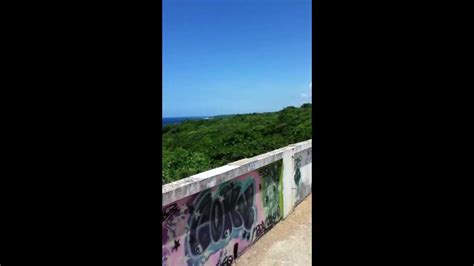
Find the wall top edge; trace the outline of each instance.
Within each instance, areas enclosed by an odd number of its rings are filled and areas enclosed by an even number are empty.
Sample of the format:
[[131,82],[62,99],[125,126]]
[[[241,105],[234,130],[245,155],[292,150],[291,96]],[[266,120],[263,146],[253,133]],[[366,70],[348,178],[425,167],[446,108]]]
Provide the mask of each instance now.
[[[199,192],[210,185],[215,186],[246,173],[241,171],[250,172],[280,159],[282,159],[283,153],[289,151],[298,152],[312,147],[312,139],[309,140],[293,144],[250,158],[246,158],[194,175],[162,186],[163,205],[167,204],[171,200],[175,201],[193,194]],[[199,186],[198,190],[189,188]]]

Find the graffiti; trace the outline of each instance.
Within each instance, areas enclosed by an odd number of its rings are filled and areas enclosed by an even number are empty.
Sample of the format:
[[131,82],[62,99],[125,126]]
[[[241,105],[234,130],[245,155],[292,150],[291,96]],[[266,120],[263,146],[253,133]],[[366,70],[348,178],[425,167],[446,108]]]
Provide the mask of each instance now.
[[311,191],[311,182],[308,178],[311,174],[312,153],[312,149],[311,148],[300,152],[294,155],[294,168],[295,166],[294,175],[294,179],[296,186],[296,193],[293,194],[295,206],[299,204]]
[[231,266],[233,262],[233,258],[234,259],[232,255],[228,255],[230,256],[226,256],[223,261],[216,264],[216,266]]
[[308,149],[306,151],[305,161],[303,166],[308,164],[312,163],[312,148]]
[[265,232],[265,228],[264,221],[261,222],[261,223],[254,228],[254,236],[256,231],[256,236],[255,240],[258,240]]
[[247,230],[250,230],[255,218],[254,197],[254,185],[252,181],[244,187],[240,185],[235,185],[233,181],[222,186],[213,199],[211,191],[203,192],[196,200],[194,212],[189,221],[190,230],[188,243],[190,247],[189,252],[194,256],[201,255],[203,251],[207,249],[211,243],[229,239],[233,229],[242,227]]
[[275,223],[276,224],[280,219],[280,209],[278,205],[277,208],[273,214],[272,215],[268,215],[265,221],[266,227],[267,229],[271,229]]
[[172,250],[175,251],[177,251],[179,246],[180,246],[179,239],[178,240],[174,240],[174,246]]
[[235,178],[229,181],[182,199],[162,208],[163,217],[162,222],[162,265],[186,265],[190,266],[197,265],[228,266],[234,263],[237,256],[267,232],[281,219],[282,197],[281,179],[282,161],[280,160],[257,170]]
[[269,215],[266,219],[265,222],[263,221],[254,228],[253,233],[255,236],[254,242],[255,241],[259,239],[275,225],[280,219],[280,211],[279,206],[273,215]]
[[262,181],[263,187],[262,196],[264,197],[263,206],[264,204],[265,217],[267,218],[274,215],[280,216],[279,198],[281,190],[279,182],[281,177],[281,164],[277,164],[273,163],[264,167],[259,170],[260,175],[262,176]]
[[242,238],[245,240],[249,240],[250,238],[250,232],[244,231],[243,230]]
[[163,213],[162,222],[166,221],[168,218],[178,211],[178,208],[176,203],[175,203],[167,207]]
[[234,256],[234,258],[237,258],[238,254],[238,243],[235,243],[233,252]]
[[301,179],[301,171],[300,173],[301,162],[302,158],[301,157],[297,157],[293,160],[295,160],[295,171],[294,180],[297,186],[299,183]]

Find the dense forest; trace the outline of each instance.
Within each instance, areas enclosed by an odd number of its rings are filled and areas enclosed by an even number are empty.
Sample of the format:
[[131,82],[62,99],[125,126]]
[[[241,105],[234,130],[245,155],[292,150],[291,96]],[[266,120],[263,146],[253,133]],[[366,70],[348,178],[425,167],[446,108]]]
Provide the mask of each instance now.
[[304,141],[312,138],[312,104],[304,104],[300,107],[288,107],[278,112],[246,114],[216,117],[209,120],[188,121],[175,125],[167,125],[162,128],[163,155],[162,160],[162,183],[168,183],[245,158],[251,157],[283,147],[293,143]]

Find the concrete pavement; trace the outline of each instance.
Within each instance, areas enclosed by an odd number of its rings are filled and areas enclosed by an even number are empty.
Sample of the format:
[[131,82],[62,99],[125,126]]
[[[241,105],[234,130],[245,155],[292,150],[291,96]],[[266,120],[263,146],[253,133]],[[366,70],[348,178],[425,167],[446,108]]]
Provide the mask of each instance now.
[[240,257],[235,262],[236,265],[246,265],[266,266],[295,265],[302,266],[311,265],[312,253],[311,233],[312,227],[311,204],[312,194],[311,194],[301,202],[288,217],[277,224],[253,245]]

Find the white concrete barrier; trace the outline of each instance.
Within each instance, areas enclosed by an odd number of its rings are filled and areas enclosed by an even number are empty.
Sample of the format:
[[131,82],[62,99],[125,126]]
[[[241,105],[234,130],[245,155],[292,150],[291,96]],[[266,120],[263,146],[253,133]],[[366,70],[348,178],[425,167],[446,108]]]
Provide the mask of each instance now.
[[[279,160],[283,158],[283,196],[284,208],[283,210],[285,218],[291,212],[295,205],[305,198],[311,192],[312,178],[311,168],[312,160],[312,139],[294,144],[263,154],[250,158],[243,159],[232,163],[176,181],[162,186],[162,207],[171,203],[213,187],[217,186],[234,178],[253,171],[264,166]],[[301,176],[298,185],[295,180],[295,175],[299,175],[297,169],[299,169]],[[299,167],[294,167],[299,164]]]

